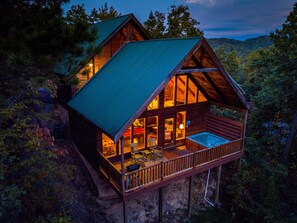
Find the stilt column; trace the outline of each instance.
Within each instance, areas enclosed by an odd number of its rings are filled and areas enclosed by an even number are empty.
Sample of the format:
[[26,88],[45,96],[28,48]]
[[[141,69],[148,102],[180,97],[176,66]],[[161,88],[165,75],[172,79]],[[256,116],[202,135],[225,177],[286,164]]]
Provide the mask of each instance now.
[[189,178],[189,183],[188,198],[188,217],[192,216],[191,215],[192,199],[192,188],[193,180],[191,175]]
[[162,223],[163,217],[163,193],[162,189],[163,191],[162,187],[160,188],[159,189],[159,206],[158,221],[160,223]]
[[217,167],[217,175],[216,186],[216,190],[214,203],[217,207],[219,203],[219,190],[220,184],[221,172],[221,168],[222,166],[221,165]]

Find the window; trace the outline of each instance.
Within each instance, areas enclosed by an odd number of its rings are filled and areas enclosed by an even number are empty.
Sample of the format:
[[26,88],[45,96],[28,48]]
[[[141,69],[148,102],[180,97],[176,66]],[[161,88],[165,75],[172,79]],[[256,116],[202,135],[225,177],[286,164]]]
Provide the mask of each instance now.
[[152,117],[147,117],[147,131],[146,135],[147,137],[147,141],[148,143],[149,139],[154,138],[156,139],[156,142],[158,142],[158,116],[150,116]]
[[77,79],[78,78],[80,82],[79,83],[79,88],[81,88],[93,75],[93,64],[91,59],[90,62],[82,69],[81,69],[77,75]]
[[159,107],[159,96],[158,96],[148,105],[147,109],[149,110],[158,109]]
[[177,76],[177,86],[176,95],[177,93],[176,100],[176,105],[185,105],[186,103],[186,97],[187,77],[186,75],[181,75],[183,76]]
[[173,77],[166,86],[164,90],[164,107],[171,107],[175,105],[174,101],[175,95],[175,77]]
[[134,128],[133,137],[134,143],[138,143],[138,148],[141,149],[145,147],[145,119],[143,118],[139,118],[141,119],[136,119],[133,124]]
[[115,145],[113,140],[108,137],[108,136],[103,133],[102,134],[102,152],[104,156],[112,156],[116,154],[116,145]]
[[124,136],[124,145],[126,151],[126,147],[129,148],[130,147],[131,139],[131,127],[128,128],[130,129],[126,129],[128,130],[124,133],[123,138]]
[[197,101],[197,88],[196,86],[191,79],[188,79],[188,104],[196,103]]
[[185,138],[186,121],[186,113],[184,110],[183,112],[179,112],[177,113],[176,122],[176,140],[183,139]]
[[203,95],[201,91],[199,91],[198,94],[198,102],[206,102],[207,100],[207,98]]
[[165,126],[164,137],[164,144],[167,145],[173,143],[174,137],[173,139],[174,133],[174,118],[168,118],[166,119],[165,120],[165,124],[164,128]]

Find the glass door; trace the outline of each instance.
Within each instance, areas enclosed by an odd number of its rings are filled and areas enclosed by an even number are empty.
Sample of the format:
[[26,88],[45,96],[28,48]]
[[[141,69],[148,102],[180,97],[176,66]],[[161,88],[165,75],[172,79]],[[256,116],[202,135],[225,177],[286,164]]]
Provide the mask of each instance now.
[[170,146],[174,145],[175,139],[175,134],[174,129],[175,131],[174,125],[175,127],[174,122],[174,117],[169,117],[171,118],[166,118],[165,121],[164,126],[165,124],[164,129],[164,144],[166,147],[170,147]]

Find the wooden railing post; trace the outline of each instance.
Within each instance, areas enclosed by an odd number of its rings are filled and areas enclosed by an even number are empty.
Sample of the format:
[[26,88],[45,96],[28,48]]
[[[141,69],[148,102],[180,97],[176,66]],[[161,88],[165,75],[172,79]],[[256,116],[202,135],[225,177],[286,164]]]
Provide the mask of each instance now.
[[124,137],[121,137],[121,188],[123,195],[125,191],[125,184],[124,179],[125,175],[124,166]]
[[162,182],[164,177],[163,169],[164,171],[163,165],[163,161],[161,161],[160,165],[161,163],[160,168],[161,166],[160,170],[161,180]]

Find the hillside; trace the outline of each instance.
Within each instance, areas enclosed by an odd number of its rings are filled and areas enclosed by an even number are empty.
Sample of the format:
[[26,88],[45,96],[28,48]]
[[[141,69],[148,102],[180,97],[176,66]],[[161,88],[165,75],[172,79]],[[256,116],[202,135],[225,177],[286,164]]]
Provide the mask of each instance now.
[[219,38],[207,39],[207,40],[213,49],[216,50],[222,48],[224,48],[225,52],[230,53],[228,52],[235,51],[239,56],[243,56],[254,50],[261,48],[264,48],[272,45],[272,43],[269,36],[260,36],[260,37],[248,39],[243,41],[231,39],[223,38]]

